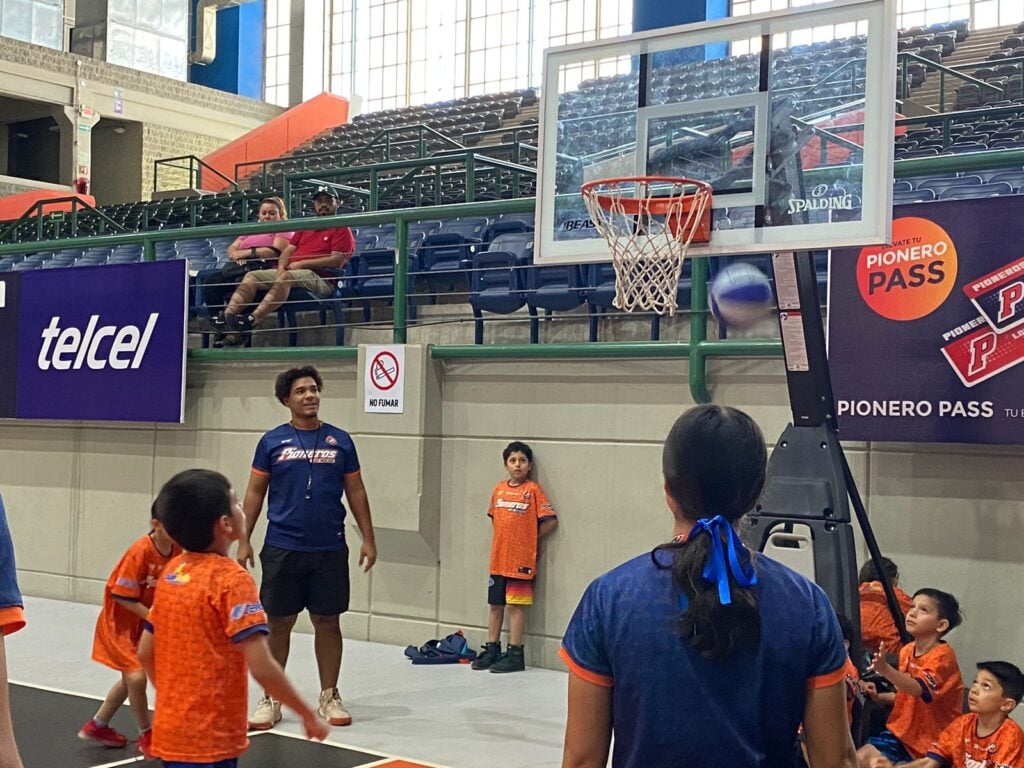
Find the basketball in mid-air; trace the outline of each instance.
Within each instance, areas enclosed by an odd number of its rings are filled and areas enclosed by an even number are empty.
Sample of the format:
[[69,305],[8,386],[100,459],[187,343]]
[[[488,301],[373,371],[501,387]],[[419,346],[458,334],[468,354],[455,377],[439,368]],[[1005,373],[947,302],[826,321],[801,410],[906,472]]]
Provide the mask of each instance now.
[[774,308],[774,300],[770,283],[766,275],[754,265],[744,262],[728,265],[714,277],[709,289],[709,294],[711,309],[715,316],[730,326],[741,328],[750,326],[770,315]]

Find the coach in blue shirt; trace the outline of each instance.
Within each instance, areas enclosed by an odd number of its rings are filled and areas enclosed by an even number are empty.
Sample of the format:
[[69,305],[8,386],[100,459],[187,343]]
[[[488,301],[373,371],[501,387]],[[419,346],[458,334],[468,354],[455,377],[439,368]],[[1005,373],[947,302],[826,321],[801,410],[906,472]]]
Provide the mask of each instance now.
[[[345,528],[346,508],[342,499],[346,499],[363,538],[358,563],[369,571],[376,559],[376,548],[369,504],[354,443],[346,431],[320,421],[318,414],[323,381],[315,367],[292,368],[279,375],[275,384],[275,397],[291,411],[291,420],[264,434],[256,449],[243,506],[247,533],[239,543],[237,559],[245,568],[254,563],[250,537],[268,495],[268,528],[260,558],[263,575],[260,596],[269,621],[271,651],[283,668],[288,658],[291,632],[300,612],[308,609],[314,629],[316,655],[321,686],[319,714],[333,725],[349,725],[353,720],[343,704],[337,688],[342,654],[340,615],[348,610],[350,589]],[[265,694],[250,719],[249,728],[261,730],[272,728],[281,718],[280,703]]]

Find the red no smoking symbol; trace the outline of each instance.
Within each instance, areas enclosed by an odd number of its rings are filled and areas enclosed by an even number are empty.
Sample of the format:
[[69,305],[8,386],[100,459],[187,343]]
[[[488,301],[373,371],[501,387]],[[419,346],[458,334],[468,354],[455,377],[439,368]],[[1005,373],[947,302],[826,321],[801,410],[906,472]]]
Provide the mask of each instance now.
[[397,358],[391,353],[387,351],[382,351],[375,356],[371,363],[371,377],[374,384],[380,391],[387,391],[394,387],[397,382],[399,374],[399,364]]

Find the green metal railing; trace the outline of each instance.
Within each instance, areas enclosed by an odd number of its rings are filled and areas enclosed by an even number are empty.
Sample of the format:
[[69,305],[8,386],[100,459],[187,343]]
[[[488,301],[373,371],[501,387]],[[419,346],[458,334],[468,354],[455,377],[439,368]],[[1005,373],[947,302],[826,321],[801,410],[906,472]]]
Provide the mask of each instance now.
[[[433,345],[431,355],[437,359],[501,358],[506,359],[598,358],[688,358],[690,365],[690,389],[698,403],[711,400],[706,385],[706,360],[711,357],[777,357],[781,355],[781,342],[771,340],[719,341],[707,339],[707,263],[698,258],[694,262],[691,295],[691,339],[682,343],[618,342],[566,344],[481,346],[477,345]],[[143,243],[145,261],[155,261],[155,242],[275,232],[280,229],[279,221],[259,224],[219,225],[190,229],[68,239],[32,244],[34,248],[26,249],[24,244],[0,245],[0,256],[32,250],[52,250]],[[423,213],[415,208],[390,211],[288,220],[292,231],[319,229],[329,226],[378,226],[394,223],[396,227],[396,275],[409,274],[408,223],[422,218]],[[353,359],[357,353],[356,348],[334,347],[190,349],[188,358],[199,361]],[[463,216],[494,216],[499,214],[533,212],[535,199],[522,199],[458,204],[431,208],[431,216],[441,219]],[[392,338],[395,343],[406,343],[408,334],[408,280],[396,279],[394,283]]]
[[[707,386],[707,360],[713,358],[776,358],[782,355],[781,341],[773,339],[749,340],[714,340],[707,337],[708,314],[707,293],[708,264],[703,258],[692,260],[689,340],[682,342],[613,342],[495,345],[432,345],[431,355],[440,359],[687,358],[690,396],[697,402],[710,402],[711,396]],[[0,245],[0,257],[11,253],[143,243],[145,261],[155,260],[156,242],[275,232],[281,228],[277,221],[260,224],[217,225],[198,228],[100,236],[31,243]],[[289,229],[297,231],[336,226],[368,226],[395,224],[397,245],[396,276],[409,274],[408,224],[423,218],[423,210],[407,208],[387,211],[349,214],[334,217],[289,219]],[[997,151],[896,161],[893,175],[898,178],[921,174],[1024,166],[1024,149]],[[354,359],[358,350],[347,347],[298,347],[288,348],[189,349],[189,359],[200,361]],[[430,217],[441,219],[465,216],[489,216],[533,211],[535,199],[520,199],[455,204],[431,208]],[[405,344],[408,337],[408,280],[394,279],[392,341]]]
[[[413,145],[417,150],[417,158],[427,157],[431,142],[435,145],[439,142],[457,150],[466,148],[447,136],[423,124],[417,124],[382,130],[365,144],[355,148],[323,150],[299,153],[293,155],[236,163],[234,169],[235,181],[248,181],[258,176],[262,190],[269,188],[269,176],[278,173],[268,173],[270,166],[299,165],[293,171],[303,172],[320,169],[308,167],[310,164],[326,158],[330,159],[332,168],[341,168],[351,166],[374,150],[381,149],[383,162],[393,162],[392,152],[398,148]],[[417,136],[397,138],[401,134],[407,134],[414,130]],[[373,162],[381,162],[375,158]],[[258,170],[249,170],[254,167]]]
[[159,159],[154,161],[153,176],[153,193],[159,192],[159,177],[161,168],[189,171],[187,188],[202,189],[203,172],[208,172],[222,181],[232,186],[236,192],[240,186],[232,179],[194,155]]
[[[465,185],[465,203],[474,203],[477,174],[487,170],[499,171],[504,170],[512,172],[512,198],[518,198],[523,180],[536,180],[537,169],[486,156],[476,149],[464,149],[439,157],[430,157],[319,171],[301,172],[287,175],[284,180],[283,196],[290,201],[295,185],[309,186],[312,179],[340,183],[353,178],[363,179],[368,177],[367,211],[376,211],[389,190],[410,182],[429,183],[432,190],[430,199],[417,193],[416,205],[430,203],[440,207],[443,193],[442,184],[445,180],[457,179]],[[432,211],[431,218],[443,218]],[[457,170],[452,169],[456,165],[463,166]],[[447,208],[456,206],[441,206]]]
[[[0,244],[27,222],[31,221],[37,240],[42,241],[45,236],[47,227],[56,230],[58,238],[63,225],[68,224],[71,238],[77,236],[80,214],[89,214],[95,216],[101,235],[109,228],[113,232],[125,232],[125,228],[102,212],[77,197],[71,196],[36,201],[17,219],[12,221],[0,231]],[[60,204],[69,204],[69,210],[46,213],[45,208]]]

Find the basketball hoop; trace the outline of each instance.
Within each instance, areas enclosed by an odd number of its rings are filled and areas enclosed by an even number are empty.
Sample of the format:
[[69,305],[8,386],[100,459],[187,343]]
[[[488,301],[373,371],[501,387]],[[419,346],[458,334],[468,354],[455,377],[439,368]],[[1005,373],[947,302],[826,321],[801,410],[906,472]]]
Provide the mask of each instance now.
[[707,243],[710,239],[712,187],[704,182],[682,178],[647,176],[597,180],[583,184],[580,191],[595,226],[608,243],[616,276],[616,296],[613,306],[628,312],[639,310],[674,315],[677,305],[678,286],[685,257],[691,243]]

